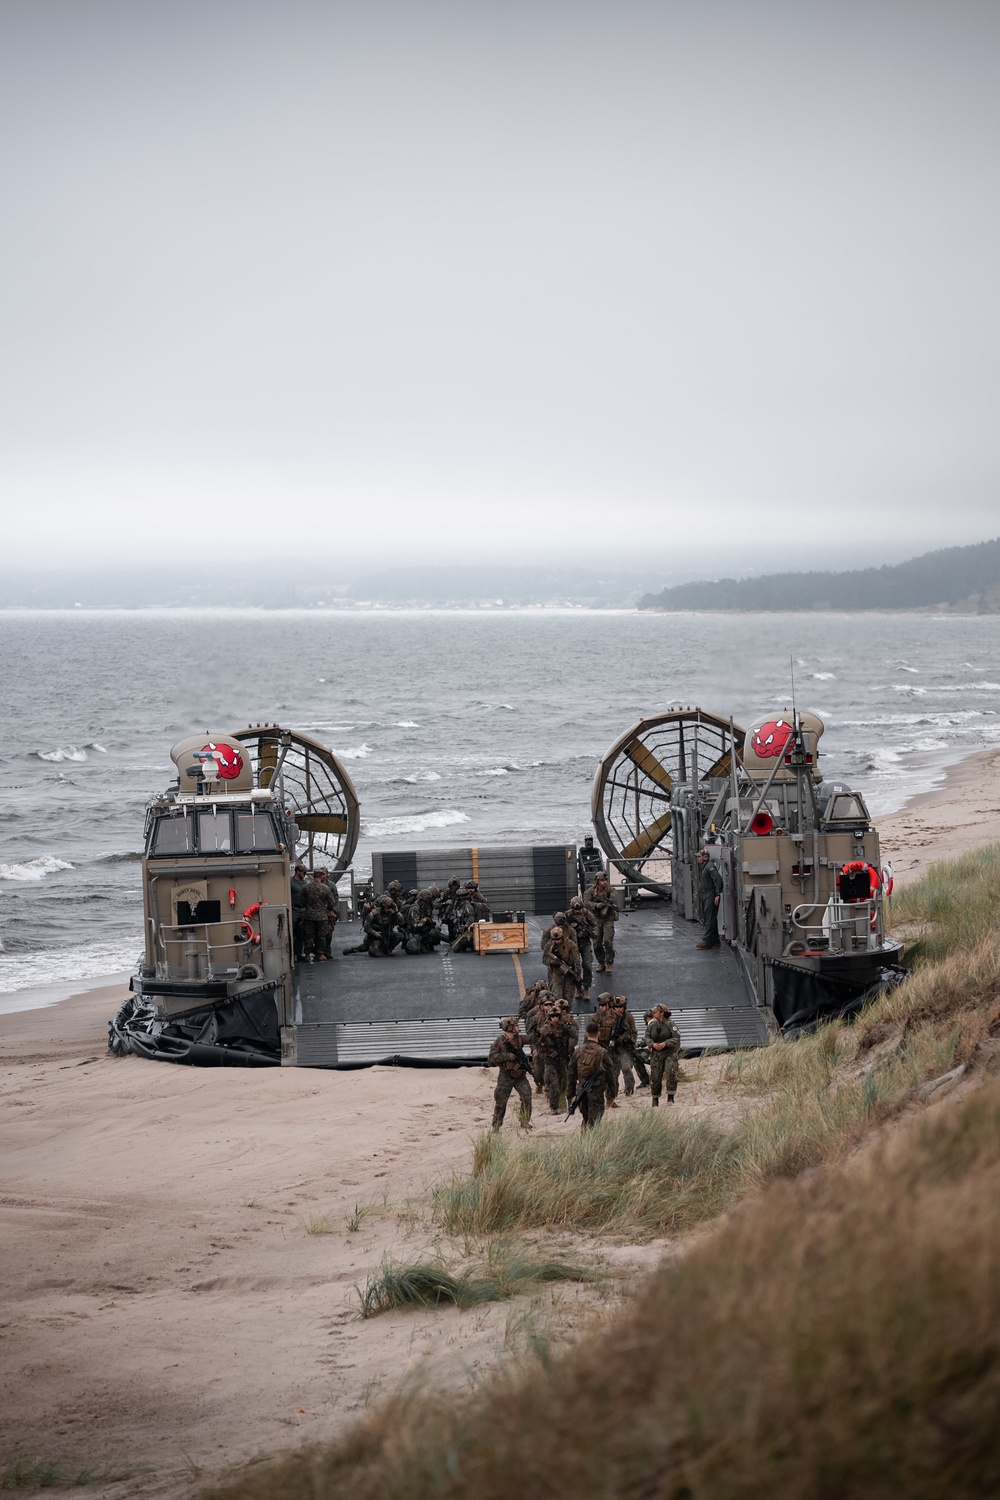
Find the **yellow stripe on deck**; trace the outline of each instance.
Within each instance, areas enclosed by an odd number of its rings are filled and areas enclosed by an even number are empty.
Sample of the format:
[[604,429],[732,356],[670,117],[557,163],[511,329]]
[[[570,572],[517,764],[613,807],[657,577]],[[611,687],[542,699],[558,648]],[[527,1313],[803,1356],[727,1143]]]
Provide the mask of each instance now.
[[519,956],[515,953],[511,954],[517,976],[519,988],[519,1000],[523,997],[525,990],[525,984]]

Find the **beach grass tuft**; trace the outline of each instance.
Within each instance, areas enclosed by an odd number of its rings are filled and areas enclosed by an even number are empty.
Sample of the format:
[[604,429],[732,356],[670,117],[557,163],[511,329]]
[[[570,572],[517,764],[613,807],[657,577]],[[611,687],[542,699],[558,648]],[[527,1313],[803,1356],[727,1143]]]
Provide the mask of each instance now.
[[599,1282],[605,1277],[603,1271],[551,1259],[539,1259],[514,1250],[505,1241],[489,1245],[486,1263],[477,1273],[466,1270],[453,1273],[441,1260],[400,1265],[386,1257],[377,1273],[370,1276],[363,1288],[356,1288],[361,1306],[361,1317],[366,1319],[399,1309],[453,1306],[461,1309],[504,1300],[553,1282]]

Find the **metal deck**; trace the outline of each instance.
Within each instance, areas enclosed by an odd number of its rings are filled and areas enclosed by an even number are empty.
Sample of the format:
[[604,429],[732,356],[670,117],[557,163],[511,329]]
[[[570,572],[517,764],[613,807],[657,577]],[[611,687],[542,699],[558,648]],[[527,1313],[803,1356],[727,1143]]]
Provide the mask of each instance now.
[[[525,955],[453,953],[444,945],[434,954],[373,959],[364,954],[344,956],[341,949],[360,941],[357,924],[340,924],[334,936],[334,958],[329,962],[295,967],[295,1057],[288,1059],[304,1066],[357,1067],[379,1062],[482,1064],[502,1017],[516,1012],[525,986],[546,975],[541,960],[541,932],[552,916],[532,915],[528,919],[532,945]],[[650,903],[648,908],[624,913],[618,923],[616,964],[610,982],[595,972],[591,1003],[574,1007],[579,1015],[591,1012],[602,989],[626,994],[640,1030],[643,1012],[658,1000],[670,1006],[686,1050],[731,1049],[765,1044],[770,1036],[766,1014],[746,995],[736,956],[726,947],[699,952],[700,926],[674,917],[669,904]]]

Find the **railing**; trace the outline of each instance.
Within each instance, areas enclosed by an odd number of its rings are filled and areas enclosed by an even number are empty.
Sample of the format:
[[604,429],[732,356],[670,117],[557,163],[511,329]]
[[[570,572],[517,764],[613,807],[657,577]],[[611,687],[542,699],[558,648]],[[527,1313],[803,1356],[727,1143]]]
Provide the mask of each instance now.
[[157,924],[155,930],[155,941],[162,950],[162,962],[168,970],[167,943],[184,943],[184,958],[187,968],[187,978],[194,980],[210,978],[214,973],[233,966],[231,962],[227,964],[220,956],[229,949],[237,960],[235,967],[239,967],[239,956],[248,945],[243,939],[212,943],[209,933],[209,927],[225,924]]
[[[838,901],[799,904],[791,913],[792,926],[804,935],[813,947],[820,945],[830,953],[868,951],[880,946],[881,938],[878,919],[879,901],[874,898],[850,902]],[[821,913],[820,920],[810,922],[803,919],[803,913]]]

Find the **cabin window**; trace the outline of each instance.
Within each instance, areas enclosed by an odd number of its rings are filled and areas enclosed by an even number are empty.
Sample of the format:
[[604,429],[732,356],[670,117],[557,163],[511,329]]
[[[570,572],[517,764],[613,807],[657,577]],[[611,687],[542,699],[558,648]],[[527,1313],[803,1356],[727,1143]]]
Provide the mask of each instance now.
[[194,853],[193,832],[191,818],[185,814],[158,818],[155,827],[151,852],[155,856],[166,856]]
[[199,846],[201,854],[208,855],[231,852],[232,844],[229,811],[199,811]]
[[278,850],[278,842],[273,824],[267,813],[250,814],[241,812],[236,814],[236,827],[237,847],[240,852],[266,851],[271,852]]
[[850,822],[854,824],[867,824],[867,813],[860,798],[854,795],[846,794],[841,794],[833,796],[827,814],[827,821],[844,822]]

